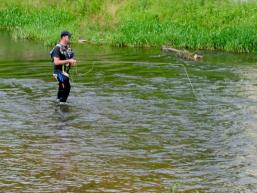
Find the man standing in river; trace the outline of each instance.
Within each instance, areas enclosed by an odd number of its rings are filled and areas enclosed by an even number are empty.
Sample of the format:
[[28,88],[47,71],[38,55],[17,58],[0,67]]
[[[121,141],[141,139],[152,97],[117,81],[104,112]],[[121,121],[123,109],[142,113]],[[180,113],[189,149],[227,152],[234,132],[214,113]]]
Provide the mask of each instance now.
[[59,87],[57,95],[57,100],[62,103],[66,102],[70,92],[69,70],[72,66],[76,65],[76,60],[73,59],[74,55],[70,47],[71,32],[65,31],[61,33],[60,37],[60,41],[53,49],[50,53],[51,58],[54,65],[54,75],[57,80],[59,84]]

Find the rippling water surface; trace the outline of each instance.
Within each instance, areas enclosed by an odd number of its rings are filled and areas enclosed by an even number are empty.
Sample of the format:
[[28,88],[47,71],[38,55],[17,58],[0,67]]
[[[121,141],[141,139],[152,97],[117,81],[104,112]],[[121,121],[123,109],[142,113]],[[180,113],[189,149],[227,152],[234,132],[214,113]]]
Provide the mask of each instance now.
[[[144,192],[168,192],[173,185],[178,183],[180,192],[189,192],[196,190],[203,192],[255,192],[257,188],[257,83],[256,56],[215,53],[205,53],[205,59],[200,62],[184,62],[172,56],[153,49],[120,49],[87,45],[73,46],[79,63],[77,68],[72,70],[72,89],[68,105],[62,106],[55,103],[55,98],[57,86],[52,77],[52,66],[48,55],[49,49],[37,43],[27,42],[13,42],[6,34],[2,34],[0,48],[0,186],[1,192]],[[194,95],[185,71],[187,71],[195,91]]]

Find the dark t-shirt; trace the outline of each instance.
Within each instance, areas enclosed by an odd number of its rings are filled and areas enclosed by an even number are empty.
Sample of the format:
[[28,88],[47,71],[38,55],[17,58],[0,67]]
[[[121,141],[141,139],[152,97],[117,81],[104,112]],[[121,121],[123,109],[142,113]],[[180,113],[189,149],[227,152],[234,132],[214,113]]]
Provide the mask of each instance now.
[[[62,49],[64,48],[60,48],[59,46],[56,46],[53,50],[51,54],[52,62],[54,62],[54,57],[59,58],[61,60],[66,60],[66,57],[64,52],[66,51]],[[62,65],[55,65],[54,63],[54,71],[58,70],[62,70]]]

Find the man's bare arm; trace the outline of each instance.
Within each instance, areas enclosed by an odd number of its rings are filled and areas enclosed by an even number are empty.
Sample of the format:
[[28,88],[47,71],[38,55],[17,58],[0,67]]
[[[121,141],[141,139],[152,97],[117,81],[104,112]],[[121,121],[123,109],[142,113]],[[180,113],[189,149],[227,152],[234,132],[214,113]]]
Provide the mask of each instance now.
[[54,64],[57,65],[61,65],[68,64],[75,65],[76,61],[77,60],[71,59],[65,60],[61,60],[57,57],[54,57]]

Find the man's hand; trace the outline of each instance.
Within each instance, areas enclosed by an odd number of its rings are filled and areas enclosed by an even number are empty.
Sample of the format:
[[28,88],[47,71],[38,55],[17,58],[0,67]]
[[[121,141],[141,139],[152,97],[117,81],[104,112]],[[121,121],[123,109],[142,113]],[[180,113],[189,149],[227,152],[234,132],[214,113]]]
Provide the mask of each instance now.
[[76,60],[74,59],[68,59],[68,62],[71,66],[75,66],[76,64]]

